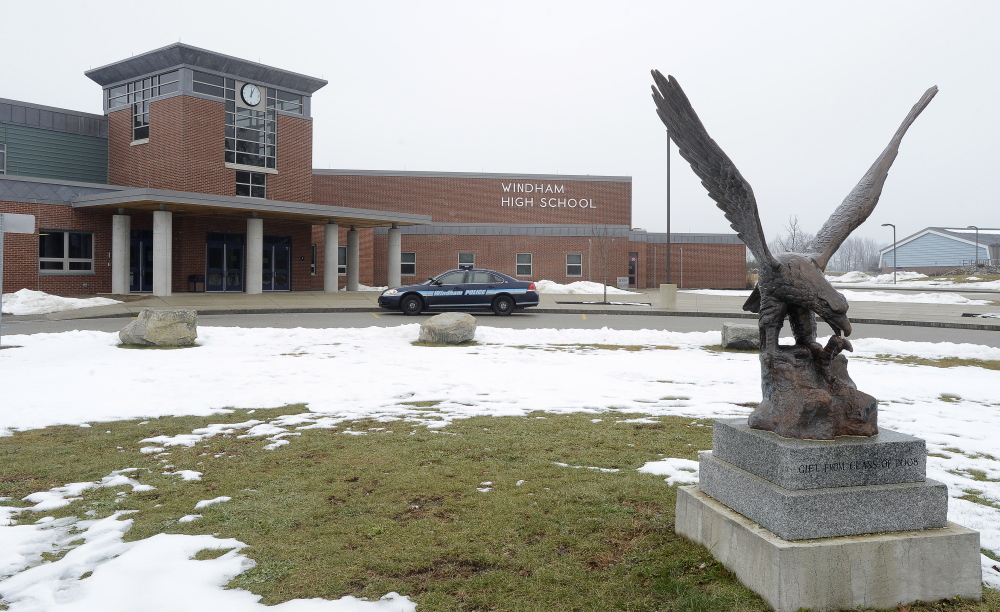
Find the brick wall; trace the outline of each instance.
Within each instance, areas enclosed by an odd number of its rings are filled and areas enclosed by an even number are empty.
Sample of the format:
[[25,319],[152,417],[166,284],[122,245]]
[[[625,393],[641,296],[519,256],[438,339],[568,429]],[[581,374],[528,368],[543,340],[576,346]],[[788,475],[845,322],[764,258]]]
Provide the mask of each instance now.
[[[746,247],[742,244],[684,244],[672,243],[671,248],[671,280],[681,288],[742,289],[746,287]],[[630,243],[629,251],[639,253],[639,273],[645,286],[654,288],[666,282],[666,244]]]
[[[602,281],[604,271],[597,247],[589,245],[587,238],[571,237],[503,236],[402,235],[402,252],[416,252],[416,275],[402,277],[403,285],[421,282],[427,278],[458,267],[458,252],[475,252],[475,267],[495,270],[516,277],[516,253],[531,253],[533,266],[530,280],[549,280],[564,284],[581,280]],[[617,241],[608,249],[608,282],[613,285],[616,276],[627,276],[628,241]],[[374,254],[374,281],[377,286],[387,284],[387,234],[375,235]],[[566,276],[566,254],[582,254],[583,276],[571,277]]]
[[277,131],[277,158],[276,163],[279,173],[268,175],[267,199],[294,202],[312,202],[312,123],[310,119],[288,116],[278,114]]
[[9,233],[5,234],[4,273],[4,292],[10,293],[24,288],[59,295],[87,295],[110,292],[110,280],[111,222],[110,216],[95,211],[75,210],[68,206],[6,202],[0,202],[0,212],[35,215],[36,230],[65,230],[93,232],[94,269],[92,274],[88,273],[60,275],[50,274],[39,274],[38,264],[39,234],[21,234]]
[[224,168],[225,118],[223,103],[186,96],[176,96],[152,102],[150,106],[150,134],[148,143],[132,145],[132,116],[130,107],[109,113],[109,183],[117,185],[195,192],[221,195],[235,195],[235,170]]
[[[432,216],[435,223],[561,224],[588,224],[631,225],[631,182],[566,180],[504,179],[468,177],[373,176],[365,175],[334,175],[314,174],[313,179],[314,203],[358,208],[388,210]],[[522,206],[504,206],[504,198],[522,198]],[[519,185],[531,185],[532,192],[504,191],[504,185],[513,190]],[[546,193],[546,187],[561,188],[564,193]],[[587,200],[587,207],[580,207],[580,199]],[[566,200],[566,205],[558,205],[559,199]],[[575,198],[575,207],[567,206]]]

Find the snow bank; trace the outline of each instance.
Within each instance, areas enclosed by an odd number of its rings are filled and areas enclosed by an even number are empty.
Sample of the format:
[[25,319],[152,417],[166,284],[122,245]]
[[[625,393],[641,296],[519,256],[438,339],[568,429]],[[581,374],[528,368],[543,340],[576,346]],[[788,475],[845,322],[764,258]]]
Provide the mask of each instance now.
[[69,310],[120,303],[120,301],[107,298],[96,297],[92,298],[67,298],[27,289],[22,289],[14,293],[2,294],[2,314],[19,315],[44,314]]
[[[560,284],[553,281],[545,280],[540,280],[535,282],[537,292],[547,294],[572,294],[603,295],[604,289],[602,283],[586,281],[578,281],[567,284]],[[635,292],[622,290],[609,285],[607,288],[607,294],[630,294]]]
[[[849,284],[858,283],[889,284],[893,284],[893,274],[891,273],[876,275],[870,275],[866,273],[857,271],[853,271],[840,275],[826,275],[827,280],[833,284]],[[896,281],[909,281],[922,278],[928,278],[927,275],[915,272],[907,271],[896,271]]]

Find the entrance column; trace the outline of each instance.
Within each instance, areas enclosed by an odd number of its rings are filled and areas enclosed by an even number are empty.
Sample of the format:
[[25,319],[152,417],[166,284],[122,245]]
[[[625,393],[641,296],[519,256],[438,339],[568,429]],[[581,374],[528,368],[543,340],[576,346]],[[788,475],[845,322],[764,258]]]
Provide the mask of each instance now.
[[130,285],[129,279],[130,269],[130,263],[129,259],[131,242],[130,225],[130,216],[124,214],[124,209],[119,209],[118,214],[112,216],[112,244],[111,273],[112,279],[111,293],[121,295],[129,293]]
[[262,294],[263,260],[263,219],[255,217],[247,219],[247,240],[246,249],[247,264],[245,288],[246,294]]
[[355,226],[352,225],[350,229],[347,233],[347,278],[346,291],[358,291],[359,287],[359,275],[360,253],[359,236]]
[[153,296],[170,296],[172,288],[172,212],[168,211],[161,204],[161,210],[154,211],[153,216]]
[[324,292],[329,293],[334,293],[338,292],[339,276],[339,226],[335,223],[329,222],[324,227]]
[[387,259],[388,263],[387,280],[388,287],[397,287],[401,285],[401,231],[395,223],[388,231],[388,255]]

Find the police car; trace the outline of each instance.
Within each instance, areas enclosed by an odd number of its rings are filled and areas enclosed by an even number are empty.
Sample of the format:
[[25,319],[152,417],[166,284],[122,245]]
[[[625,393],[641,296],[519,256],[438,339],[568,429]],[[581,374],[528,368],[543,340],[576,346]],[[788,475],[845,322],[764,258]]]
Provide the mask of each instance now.
[[516,310],[539,305],[539,298],[533,282],[519,280],[495,271],[462,266],[461,269],[448,271],[421,284],[390,288],[383,292],[377,302],[382,309],[400,310],[407,315],[416,315],[426,310],[458,310],[491,309],[496,315],[505,316]]

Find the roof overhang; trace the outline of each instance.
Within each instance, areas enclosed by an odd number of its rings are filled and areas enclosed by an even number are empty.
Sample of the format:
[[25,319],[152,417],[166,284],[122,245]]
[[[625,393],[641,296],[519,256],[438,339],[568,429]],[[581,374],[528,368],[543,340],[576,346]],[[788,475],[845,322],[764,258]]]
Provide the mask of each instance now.
[[166,210],[188,216],[221,216],[243,218],[257,216],[261,218],[316,224],[334,223],[359,227],[371,227],[393,225],[415,225],[431,223],[431,216],[405,213],[294,202],[288,202],[236,196],[226,196],[146,188],[138,188],[106,193],[76,197],[71,200],[72,208],[85,209],[118,209],[151,211]]
[[200,68],[232,75],[253,82],[260,82],[309,94],[328,84],[326,80],[300,74],[181,43],[173,44],[87,71],[85,75],[103,87],[138,78],[147,75],[180,67]]

